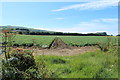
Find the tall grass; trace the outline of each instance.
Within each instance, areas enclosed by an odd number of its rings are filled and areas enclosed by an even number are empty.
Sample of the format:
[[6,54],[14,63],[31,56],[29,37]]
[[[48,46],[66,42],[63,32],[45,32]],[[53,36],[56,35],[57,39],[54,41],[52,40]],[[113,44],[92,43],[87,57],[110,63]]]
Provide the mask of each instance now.
[[[118,78],[118,58],[115,51],[111,51],[114,53],[112,53],[108,51],[109,52],[103,52],[99,50],[98,50],[94,52],[88,52],[84,54],[73,56],[47,56],[49,55],[44,56],[44,60],[48,67],[48,69],[49,69],[55,72],[57,78]],[[41,56],[35,56],[35,61],[38,62],[39,62],[39,60]]]

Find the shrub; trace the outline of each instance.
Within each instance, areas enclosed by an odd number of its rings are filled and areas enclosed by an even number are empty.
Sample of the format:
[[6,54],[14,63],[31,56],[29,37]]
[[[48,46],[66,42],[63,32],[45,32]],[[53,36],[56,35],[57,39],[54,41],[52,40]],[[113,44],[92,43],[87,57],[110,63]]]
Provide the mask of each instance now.
[[[20,80],[24,78],[23,74],[24,73],[20,71],[16,68],[10,66],[8,62],[4,62],[6,63],[3,63],[2,68],[2,79],[5,80],[17,80],[15,79]],[[6,65],[5,66],[5,64],[6,64]]]
[[43,76],[41,75],[40,75],[38,70],[31,67],[32,68],[30,68],[25,71],[26,75],[25,74],[25,79],[30,80],[37,80],[41,78]]
[[101,50],[105,52],[109,50],[107,49],[109,49],[107,44],[105,43],[99,43],[98,46]]
[[98,43],[98,46],[101,50],[105,52],[110,50],[110,49],[114,48],[113,43],[113,42],[112,38],[108,37],[106,42],[104,42]]
[[40,77],[39,72],[36,66],[33,55],[29,52],[25,52],[27,53],[18,53],[20,54],[16,53],[12,53],[11,56],[11,58],[10,58],[5,61],[4,59],[2,62],[3,63],[2,70],[3,68],[2,72],[3,76],[3,80],[27,80],[25,79],[30,80],[37,80],[41,78],[41,75]]
[[[11,65],[17,68],[18,70],[23,71],[24,71],[29,68],[33,66],[35,66],[35,62],[33,57],[32,54],[28,53],[23,53],[17,54],[19,53],[13,53],[11,58],[9,59],[13,58],[11,61]],[[14,59],[14,58],[18,59],[16,63]]]

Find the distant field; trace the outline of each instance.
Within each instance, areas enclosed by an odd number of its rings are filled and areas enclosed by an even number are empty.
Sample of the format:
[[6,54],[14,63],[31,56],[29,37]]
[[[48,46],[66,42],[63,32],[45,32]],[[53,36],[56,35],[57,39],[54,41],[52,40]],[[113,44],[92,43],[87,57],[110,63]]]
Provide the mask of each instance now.
[[15,40],[15,44],[23,45],[24,44],[32,44],[33,42],[34,41],[31,39],[35,39],[35,43],[39,46],[49,46],[49,45],[52,41],[52,39],[53,41],[55,37],[59,37],[67,44],[72,45],[75,46],[73,45],[80,46],[95,45],[95,44],[103,42],[101,43],[109,42],[107,41],[112,40],[112,41],[115,46],[118,42],[118,37],[113,37],[105,36],[107,37],[103,36],[48,36],[34,35],[17,35],[14,40]]

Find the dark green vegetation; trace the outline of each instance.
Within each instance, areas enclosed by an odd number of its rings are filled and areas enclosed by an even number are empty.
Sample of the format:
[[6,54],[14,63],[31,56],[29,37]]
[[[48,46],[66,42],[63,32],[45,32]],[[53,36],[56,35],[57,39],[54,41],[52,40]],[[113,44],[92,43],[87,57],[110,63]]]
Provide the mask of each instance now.
[[75,36],[107,36],[107,33],[105,32],[89,33],[88,34],[76,33],[67,33],[59,32],[51,31],[36,29],[30,28],[15,26],[1,26],[0,27],[2,27],[2,31],[3,30],[6,28],[11,28],[11,30],[13,30],[19,33],[19,34],[32,35],[63,35],[66,36],[64,35]]
[[33,38],[34,40],[35,45],[41,47],[39,46],[44,47],[48,47],[52,41],[53,41],[55,37],[59,37],[60,38],[67,44],[73,46],[89,46],[96,45],[100,43],[104,43],[102,44],[109,42],[107,41],[111,40],[111,43],[114,45],[119,45],[117,44],[118,42],[118,37],[113,37],[99,36],[46,36],[32,35],[16,35],[15,39],[13,40],[15,41],[14,46],[33,46]]
[[2,64],[2,80],[40,80],[42,78],[49,78],[53,76],[53,73],[47,70],[46,66],[41,60],[41,63],[38,63],[41,65],[37,66],[36,65],[34,58],[32,54],[32,52],[27,50],[28,51],[26,51],[22,53],[17,53],[15,52],[10,54],[10,58],[6,60],[3,59]]
[[103,52],[99,50],[98,50],[94,52],[89,52],[84,54],[73,56],[46,56],[48,55],[44,56],[35,56],[35,59],[36,63],[40,63],[41,59],[42,58],[45,62],[47,65],[48,69],[54,71],[56,75],[54,75],[58,78],[118,78],[118,64],[117,49],[116,50],[112,50],[111,48],[111,50],[107,52]]
[[[11,57],[5,61],[4,59],[2,62],[3,63],[2,67],[3,71],[2,69],[3,80],[12,80],[19,79],[17,80],[26,79],[31,79],[35,77],[36,76],[40,76],[36,74],[38,73],[37,70],[34,59],[31,53],[23,53],[19,54],[17,53],[13,53],[9,56]],[[32,74],[33,71],[34,74]]]

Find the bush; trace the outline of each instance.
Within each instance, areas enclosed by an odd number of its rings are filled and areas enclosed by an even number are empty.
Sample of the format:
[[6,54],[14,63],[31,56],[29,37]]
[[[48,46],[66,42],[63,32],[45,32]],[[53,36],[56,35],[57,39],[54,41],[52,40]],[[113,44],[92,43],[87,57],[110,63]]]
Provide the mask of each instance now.
[[24,78],[23,74],[24,73],[20,71],[16,68],[10,66],[9,64],[5,65],[3,63],[2,70],[2,79],[5,80],[17,80],[15,79],[20,80]]
[[113,45],[113,41],[112,38],[108,37],[106,42],[104,42],[98,43],[98,47],[103,51],[105,52],[108,51],[114,47]]
[[29,80],[27,79],[32,80],[37,80],[41,78],[43,76],[41,75],[40,75],[38,71],[36,70],[38,69],[35,69],[31,67],[31,68],[28,69],[24,72],[26,73],[25,78],[25,79]]
[[[13,58],[12,59],[10,62],[12,63],[10,63],[14,68],[15,66],[18,70],[22,71],[26,71],[24,70],[28,69],[33,66],[34,67],[35,66],[35,62],[33,57],[32,54],[28,53],[23,53],[17,54],[19,53],[13,53],[11,58],[9,59]],[[15,60],[15,58],[16,58],[16,59]]]
[[40,77],[39,72],[36,66],[33,55],[32,54],[31,52],[30,54],[28,50],[26,53],[18,53],[20,54],[16,53],[12,53],[10,56],[12,57],[6,60],[7,61],[3,60],[2,63],[3,63],[2,70],[3,68],[2,72],[3,76],[3,80],[27,80],[25,79],[30,80],[37,80],[41,78],[41,75]]
[[105,52],[109,50],[107,49],[109,49],[107,44],[105,43],[99,43],[98,46],[101,50]]

